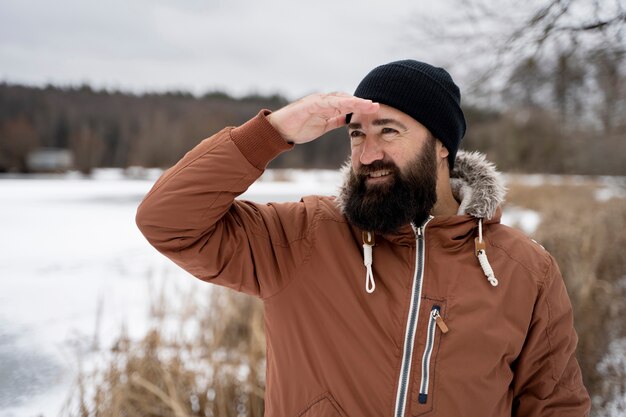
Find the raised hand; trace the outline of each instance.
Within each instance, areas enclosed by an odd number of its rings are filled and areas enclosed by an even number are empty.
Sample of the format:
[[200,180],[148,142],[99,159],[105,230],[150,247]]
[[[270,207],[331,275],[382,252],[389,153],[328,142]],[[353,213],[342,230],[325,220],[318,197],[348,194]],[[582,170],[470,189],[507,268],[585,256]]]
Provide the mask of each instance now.
[[311,141],[329,131],[345,125],[345,115],[351,113],[376,113],[379,109],[379,104],[344,93],[331,93],[329,94],[315,94],[304,97],[276,111],[268,116],[269,121],[285,140],[299,144]]

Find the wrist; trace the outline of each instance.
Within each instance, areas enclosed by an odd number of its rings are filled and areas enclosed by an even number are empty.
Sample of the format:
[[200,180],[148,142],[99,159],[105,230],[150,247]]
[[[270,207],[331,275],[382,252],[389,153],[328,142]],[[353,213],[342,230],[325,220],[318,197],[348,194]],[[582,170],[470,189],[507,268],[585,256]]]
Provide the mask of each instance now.
[[266,119],[274,129],[278,132],[281,137],[286,143],[290,145],[294,144],[294,142],[286,137],[280,127],[280,118],[276,116],[276,113],[270,112],[265,115]]
[[264,169],[268,162],[281,153],[292,148],[293,144],[288,144],[274,127],[268,120],[269,110],[262,110],[257,116],[244,124],[231,130],[231,137],[234,142],[242,153],[250,163],[259,169]]

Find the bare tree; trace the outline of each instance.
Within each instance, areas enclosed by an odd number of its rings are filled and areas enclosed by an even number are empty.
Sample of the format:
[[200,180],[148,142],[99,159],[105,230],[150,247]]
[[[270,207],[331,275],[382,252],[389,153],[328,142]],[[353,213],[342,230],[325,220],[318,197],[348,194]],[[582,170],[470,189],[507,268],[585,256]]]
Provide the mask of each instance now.
[[419,24],[414,25],[414,33],[420,42],[436,43],[442,50],[453,51],[454,58],[449,64],[469,69],[466,73],[473,74],[473,93],[480,93],[486,86],[495,87],[487,81],[495,82],[497,89],[508,79],[501,74],[509,73],[521,62],[528,60],[539,62],[549,57],[575,52],[585,55],[593,51],[609,49],[622,52],[626,50],[626,0],[531,0],[524,2],[505,0],[494,2],[490,0],[447,0],[447,6],[455,12],[434,16],[419,16]]

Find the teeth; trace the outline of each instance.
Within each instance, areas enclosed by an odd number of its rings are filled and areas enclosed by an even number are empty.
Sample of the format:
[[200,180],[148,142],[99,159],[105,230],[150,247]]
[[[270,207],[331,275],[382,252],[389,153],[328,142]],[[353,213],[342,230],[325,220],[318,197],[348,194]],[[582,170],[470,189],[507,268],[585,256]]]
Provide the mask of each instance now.
[[369,174],[369,176],[374,178],[379,177],[380,177],[391,174],[389,170],[382,170],[380,171],[376,171]]

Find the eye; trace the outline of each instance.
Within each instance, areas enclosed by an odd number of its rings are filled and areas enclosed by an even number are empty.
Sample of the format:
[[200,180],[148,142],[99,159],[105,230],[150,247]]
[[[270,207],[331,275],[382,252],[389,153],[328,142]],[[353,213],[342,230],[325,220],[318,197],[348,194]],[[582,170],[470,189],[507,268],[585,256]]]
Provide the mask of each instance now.
[[363,132],[356,130],[354,130],[349,132],[350,140],[351,138],[351,142],[352,146],[361,144],[363,141],[365,136]]
[[396,138],[398,133],[400,133],[396,129],[388,127],[383,127],[380,132],[382,132],[380,134],[383,140],[389,142],[395,139]]

